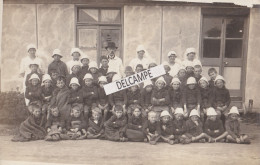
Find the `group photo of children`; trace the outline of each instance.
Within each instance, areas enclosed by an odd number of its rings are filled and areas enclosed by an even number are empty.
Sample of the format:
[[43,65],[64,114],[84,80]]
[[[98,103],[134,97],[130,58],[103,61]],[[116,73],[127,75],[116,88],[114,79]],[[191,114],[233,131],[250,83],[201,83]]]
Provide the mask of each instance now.
[[[143,45],[136,45],[136,58],[132,59],[130,63],[124,65],[122,59],[116,55],[117,45],[113,42],[108,42],[106,47],[107,55],[98,57],[97,61],[91,61],[88,55],[78,48],[71,48],[71,61],[63,61],[63,55],[60,49],[55,49],[49,57],[53,58],[52,62],[48,64],[48,68],[43,68],[43,61],[36,55],[37,49],[33,43],[27,46],[28,56],[21,61],[20,74],[24,79],[24,89],[25,101],[28,108],[28,118],[21,123],[18,133],[11,140],[15,142],[25,142],[35,140],[55,141],[64,140],[81,140],[96,139],[123,142],[141,142],[153,145],[160,143],[176,144],[203,143],[229,143],[250,144],[249,136],[240,132],[239,111],[236,106],[231,106],[231,99],[229,91],[225,85],[225,78],[214,68],[210,68],[206,71],[209,75],[202,75],[203,68],[196,50],[192,48],[187,48],[184,54],[184,61],[173,49],[166,55],[168,60],[159,64],[147,56],[147,51]],[[104,85],[153,67],[163,64],[166,74],[152,79],[106,96]]]

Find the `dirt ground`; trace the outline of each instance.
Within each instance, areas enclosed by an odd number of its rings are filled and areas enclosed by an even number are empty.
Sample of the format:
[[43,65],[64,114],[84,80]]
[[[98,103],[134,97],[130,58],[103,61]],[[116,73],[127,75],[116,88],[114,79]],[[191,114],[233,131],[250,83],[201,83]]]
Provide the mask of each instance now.
[[[260,127],[255,124],[242,124],[242,132],[248,134],[252,140],[252,144],[248,145],[237,144],[217,143],[209,144],[195,143],[187,145],[176,144],[172,146],[164,143],[159,143],[154,146],[147,143],[137,143],[129,142],[125,143],[119,142],[113,142],[101,140],[64,141],[56,142],[37,141],[29,142],[10,142],[12,136],[8,135],[9,136],[0,135],[0,165],[14,165],[18,164],[35,165],[43,164],[42,162],[53,164],[53,163],[66,164],[135,164],[139,165],[144,164],[222,164],[235,164],[260,165]],[[24,161],[22,162],[16,162],[18,161]]]

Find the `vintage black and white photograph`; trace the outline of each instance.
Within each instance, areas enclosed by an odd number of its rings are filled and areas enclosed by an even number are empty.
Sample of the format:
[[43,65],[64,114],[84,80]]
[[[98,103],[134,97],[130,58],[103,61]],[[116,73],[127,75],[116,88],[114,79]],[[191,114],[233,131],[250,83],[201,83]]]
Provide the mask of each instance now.
[[219,164],[260,165],[260,0],[0,0],[0,109],[0,165],[40,165],[111,164],[128,165],[179,164],[212,165]]

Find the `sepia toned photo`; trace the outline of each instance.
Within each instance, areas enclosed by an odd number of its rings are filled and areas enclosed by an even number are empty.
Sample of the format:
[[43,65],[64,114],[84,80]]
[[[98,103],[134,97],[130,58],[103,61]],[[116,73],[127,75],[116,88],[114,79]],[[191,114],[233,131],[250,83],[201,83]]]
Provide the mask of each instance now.
[[259,98],[260,84],[260,0],[98,0],[0,0],[0,60],[0,165],[14,165],[109,164],[135,165],[172,164],[215,164],[260,165],[260,102]]

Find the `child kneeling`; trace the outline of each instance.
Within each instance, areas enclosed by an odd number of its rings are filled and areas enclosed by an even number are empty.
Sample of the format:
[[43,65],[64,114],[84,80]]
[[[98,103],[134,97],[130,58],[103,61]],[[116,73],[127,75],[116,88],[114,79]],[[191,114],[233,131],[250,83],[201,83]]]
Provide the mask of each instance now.
[[226,131],[228,132],[227,138],[227,142],[238,143],[245,144],[249,144],[251,143],[249,139],[248,135],[242,134],[240,134],[240,124],[238,120],[239,116],[239,113],[237,107],[233,106],[228,114],[228,118],[225,124]]

